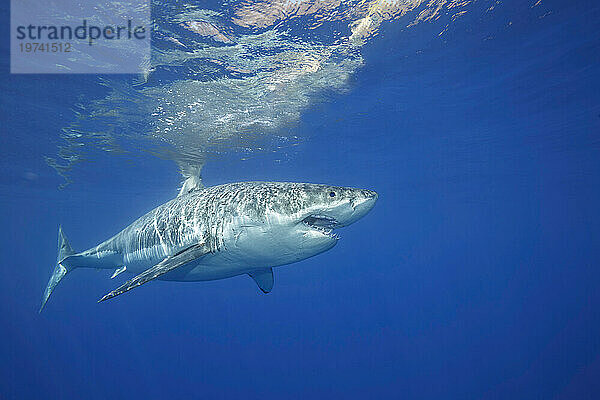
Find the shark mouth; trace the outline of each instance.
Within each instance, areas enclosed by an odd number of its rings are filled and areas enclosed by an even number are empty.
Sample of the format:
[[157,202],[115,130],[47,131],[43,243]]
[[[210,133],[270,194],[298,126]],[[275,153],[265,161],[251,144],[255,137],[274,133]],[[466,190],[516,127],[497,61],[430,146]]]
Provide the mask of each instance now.
[[305,225],[326,235],[334,239],[339,239],[339,236],[332,231],[337,225],[338,223],[336,219],[328,216],[322,215],[310,215],[302,220]]

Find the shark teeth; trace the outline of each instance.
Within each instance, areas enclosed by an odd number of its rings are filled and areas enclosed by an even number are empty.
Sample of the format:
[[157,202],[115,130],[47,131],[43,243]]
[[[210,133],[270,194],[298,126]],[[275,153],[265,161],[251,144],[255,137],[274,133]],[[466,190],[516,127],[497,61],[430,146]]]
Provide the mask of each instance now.
[[303,220],[304,224],[312,229],[320,232],[336,240],[339,240],[340,236],[333,232],[333,229],[337,223],[335,219],[330,217],[318,215],[311,215]]

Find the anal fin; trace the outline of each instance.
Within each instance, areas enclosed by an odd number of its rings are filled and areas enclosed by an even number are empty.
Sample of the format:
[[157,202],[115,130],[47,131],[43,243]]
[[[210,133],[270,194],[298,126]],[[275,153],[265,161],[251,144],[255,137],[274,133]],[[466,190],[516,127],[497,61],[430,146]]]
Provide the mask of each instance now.
[[256,283],[261,290],[265,293],[269,293],[272,289],[274,284],[274,280],[272,268],[266,268],[262,269],[258,269],[248,273],[248,274]]
[[126,266],[124,265],[116,269],[115,270],[111,277],[111,279],[113,279],[120,274],[126,270]]

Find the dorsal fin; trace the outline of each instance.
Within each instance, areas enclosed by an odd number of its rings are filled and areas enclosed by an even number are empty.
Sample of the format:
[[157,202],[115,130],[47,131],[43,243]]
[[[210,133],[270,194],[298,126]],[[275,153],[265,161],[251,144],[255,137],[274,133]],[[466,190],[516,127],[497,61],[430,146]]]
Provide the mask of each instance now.
[[202,184],[202,180],[201,173],[203,165],[191,165],[180,163],[179,165],[181,173],[184,179],[182,185],[178,194],[178,197],[189,193],[193,191],[198,190],[204,189],[204,185]]

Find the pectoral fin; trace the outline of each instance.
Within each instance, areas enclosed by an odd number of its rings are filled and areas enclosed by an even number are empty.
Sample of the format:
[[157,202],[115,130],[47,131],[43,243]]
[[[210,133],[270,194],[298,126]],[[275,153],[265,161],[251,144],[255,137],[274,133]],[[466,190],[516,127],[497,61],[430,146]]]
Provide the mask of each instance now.
[[107,294],[98,301],[101,302],[109,299],[124,293],[181,266],[195,260],[209,252],[208,246],[202,244],[198,244],[181,251],[174,255],[168,257],[159,263],[136,276],[125,283],[116,289]]
[[272,268],[264,268],[266,269],[261,269],[253,271],[248,274],[256,283],[261,290],[265,293],[269,293],[272,290],[274,283],[273,273]]

